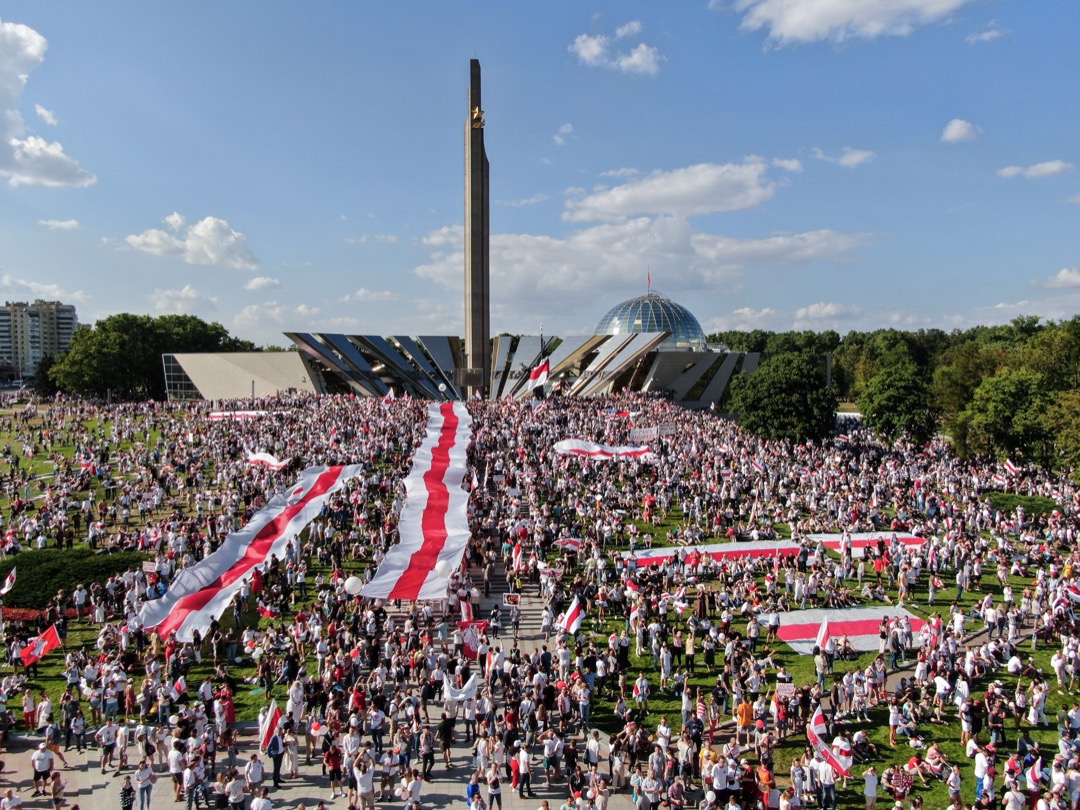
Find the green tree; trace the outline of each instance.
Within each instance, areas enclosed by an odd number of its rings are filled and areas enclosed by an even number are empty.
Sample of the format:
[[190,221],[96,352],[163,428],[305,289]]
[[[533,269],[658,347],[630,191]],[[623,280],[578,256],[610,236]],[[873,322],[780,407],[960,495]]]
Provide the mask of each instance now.
[[1061,463],[1073,470],[1074,480],[1080,471],[1080,390],[1071,390],[1058,393],[1044,416],[1043,422],[1045,427],[1052,437],[1054,448]]
[[46,399],[55,395],[58,389],[51,379],[50,372],[56,362],[56,358],[51,355],[45,355],[38,363],[37,369],[32,388],[34,395],[40,398]]
[[123,313],[100,320],[90,329],[80,329],[74,334],[69,351],[57,361],[49,373],[51,381],[65,393],[87,396],[110,396],[115,399],[164,399],[166,395],[161,355],[165,353],[255,351],[253,343],[231,337],[220,323],[208,323],[192,315],[168,315],[155,318],[145,315]]
[[766,439],[786,439],[798,442],[811,438],[818,439],[828,434],[835,424],[837,400],[835,388],[827,385],[823,358],[817,355],[801,353],[788,353],[767,357],[753,374],[739,376],[732,383],[731,405],[743,426],[752,433]]
[[927,442],[935,433],[938,421],[938,411],[933,407],[930,387],[924,375],[910,362],[884,368],[867,382],[859,403],[865,422],[880,437],[891,442],[905,435],[921,445]]
[[968,431],[968,441],[971,449],[993,455],[1021,455],[1043,463],[1050,458],[1050,443],[1044,415],[1052,402],[1052,395],[1046,388],[1041,375],[1031,369],[1006,367],[983,380],[975,391],[970,404],[962,415]]

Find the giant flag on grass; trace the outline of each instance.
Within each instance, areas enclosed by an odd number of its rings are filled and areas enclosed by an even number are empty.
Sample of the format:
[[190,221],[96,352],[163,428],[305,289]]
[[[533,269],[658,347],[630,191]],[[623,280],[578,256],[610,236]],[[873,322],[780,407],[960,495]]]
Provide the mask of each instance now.
[[284,560],[286,545],[320,514],[324,504],[351,479],[364,471],[360,465],[309,468],[302,473],[297,483],[285,493],[277,495],[240,530],[228,535],[217,550],[195,565],[183,570],[175,577],[166,595],[145,603],[138,616],[142,626],[154,630],[164,639],[175,631],[180,641],[191,641],[194,629],[204,634],[214,620],[223,614],[244,582],[253,576],[254,570],[273,555]]
[[405,480],[406,498],[399,524],[400,541],[390,548],[372,580],[361,591],[362,596],[370,598],[420,600],[445,598],[450,572],[458,568],[471,536],[468,520],[468,494],[459,486],[467,474],[466,453],[472,434],[472,420],[463,402],[430,404],[426,435],[414,456],[412,469]]
[[579,456],[603,461],[625,459],[651,460],[655,457],[648,446],[611,446],[578,439],[567,439],[555,443],[554,448],[557,454]]

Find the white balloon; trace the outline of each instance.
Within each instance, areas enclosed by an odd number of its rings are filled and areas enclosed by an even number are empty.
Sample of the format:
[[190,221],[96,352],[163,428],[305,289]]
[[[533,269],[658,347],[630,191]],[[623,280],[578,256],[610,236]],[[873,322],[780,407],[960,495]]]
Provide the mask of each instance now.
[[451,566],[446,560],[440,560],[435,564],[434,569],[435,573],[444,578],[448,578],[451,572]]
[[716,795],[714,791],[708,791],[705,797],[707,802],[714,802],[716,799]]
[[362,580],[354,576],[349,576],[344,583],[344,588],[347,593],[353,596],[359,594],[363,586]]

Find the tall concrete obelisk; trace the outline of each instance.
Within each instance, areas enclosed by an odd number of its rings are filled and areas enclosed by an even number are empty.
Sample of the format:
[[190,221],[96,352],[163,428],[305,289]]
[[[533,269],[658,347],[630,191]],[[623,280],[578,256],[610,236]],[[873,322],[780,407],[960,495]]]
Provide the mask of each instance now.
[[465,373],[462,380],[467,397],[479,392],[481,396],[486,396],[491,374],[489,247],[490,228],[489,165],[484,145],[484,114],[481,104],[481,70],[479,61],[474,59],[470,61],[470,81],[468,114],[465,131],[465,287]]

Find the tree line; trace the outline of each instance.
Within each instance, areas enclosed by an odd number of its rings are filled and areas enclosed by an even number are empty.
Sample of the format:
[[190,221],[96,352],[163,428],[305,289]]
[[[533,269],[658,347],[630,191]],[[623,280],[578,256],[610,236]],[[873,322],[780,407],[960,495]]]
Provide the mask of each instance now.
[[[728,404],[755,433],[799,440],[827,434],[825,412],[839,401],[856,402],[866,424],[886,441],[906,437],[921,444],[941,430],[949,436],[960,456],[987,455],[1051,467],[1080,468],[1080,316],[1058,322],[1025,315],[1003,325],[948,331],[942,329],[853,331],[842,337],[836,331],[808,332],[731,331],[714,334],[708,339],[738,351],[763,352],[763,363],[756,374],[734,380]],[[748,412],[752,408],[771,422],[757,426],[758,416]]]

